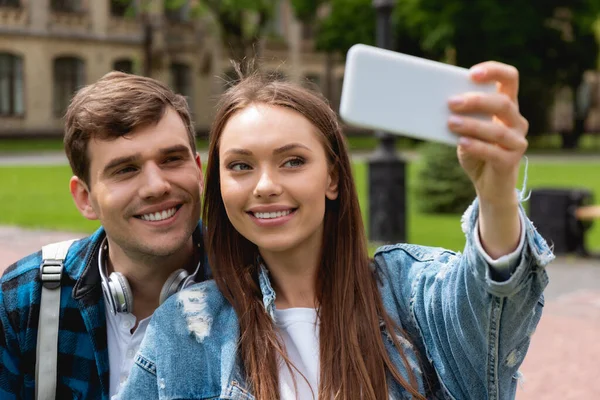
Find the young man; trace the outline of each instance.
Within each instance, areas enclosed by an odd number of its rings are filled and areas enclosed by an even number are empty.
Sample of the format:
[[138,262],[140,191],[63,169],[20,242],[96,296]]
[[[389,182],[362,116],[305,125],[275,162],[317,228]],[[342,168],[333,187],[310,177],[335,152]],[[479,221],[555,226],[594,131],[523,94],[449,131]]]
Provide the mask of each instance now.
[[[199,221],[202,179],[201,163],[195,147],[194,131],[185,99],[173,93],[164,85],[149,78],[113,72],[77,93],[66,113],[65,148],[74,175],[70,181],[70,191],[77,207],[85,218],[100,221],[102,227],[92,235],[72,244],[65,259],[61,283],[60,317],[58,335],[56,399],[107,399],[116,394],[127,376],[151,315],[163,299],[192,282],[205,279],[208,271],[203,250],[201,228]],[[42,260],[41,251],[17,261],[6,270],[0,282],[0,399],[33,399],[35,395],[35,368],[41,291],[40,266]]]

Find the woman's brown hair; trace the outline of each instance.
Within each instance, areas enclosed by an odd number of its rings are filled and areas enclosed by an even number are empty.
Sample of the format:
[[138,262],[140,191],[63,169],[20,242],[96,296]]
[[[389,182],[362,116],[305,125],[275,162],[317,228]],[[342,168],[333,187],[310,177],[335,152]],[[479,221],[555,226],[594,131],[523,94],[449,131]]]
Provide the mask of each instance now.
[[[222,96],[211,131],[203,211],[209,259],[217,285],[236,311],[240,326],[240,353],[247,378],[257,400],[279,399],[277,355],[281,356],[292,369],[273,322],[265,308],[258,280],[258,248],[238,233],[228,219],[220,193],[219,156],[220,137],[227,122],[235,113],[251,104],[259,103],[291,109],[306,117],[321,135],[330,166],[337,172],[339,193],[336,200],[326,200],[326,205],[320,261],[316,282],[317,310],[320,321],[320,375],[318,393],[318,399],[340,399],[359,398],[372,400],[388,398],[387,373],[416,398],[425,399],[418,393],[416,378],[395,334],[405,335],[398,329],[385,311],[367,252],[367,245],[347,148],[336,116],[322,96],[297,84],[267,79],[257,74],[242,79]],[[395,368],[385,348],[380,326],[380,320],[392,331],[390,336],[409,374],[409,382]]]

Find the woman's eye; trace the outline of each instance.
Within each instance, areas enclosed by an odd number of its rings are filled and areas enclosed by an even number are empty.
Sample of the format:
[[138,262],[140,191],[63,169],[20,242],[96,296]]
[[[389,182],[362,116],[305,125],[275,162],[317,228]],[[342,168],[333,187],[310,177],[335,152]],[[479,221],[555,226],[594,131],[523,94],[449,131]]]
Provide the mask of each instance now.
[[243,171],[250,170],[251,168],[248,164],[242,163],[232,163],[234,164],[230,164],[228,168],[231,170],[236,171]]
[[284,163],[284,167],[289,167],[294,168],[302,166],[304,164],[304,160],[300,158],[294,158],[289,160]]

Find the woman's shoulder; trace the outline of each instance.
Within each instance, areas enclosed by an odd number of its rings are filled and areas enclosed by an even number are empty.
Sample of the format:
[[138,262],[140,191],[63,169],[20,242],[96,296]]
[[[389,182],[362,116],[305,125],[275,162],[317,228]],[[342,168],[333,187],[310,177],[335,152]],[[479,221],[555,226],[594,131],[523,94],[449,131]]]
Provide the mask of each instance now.
[[156,310],[153,320],[162,326],[168,326],[178,332],[190,334],[200,341],[210,336],[218,335],[221,330],[230,330],[232,326],[238,325],[234,309],[221,293],[214,280],[209,280],[188,287],[172,296]]
[[375,260],[382,259],[387,262],[392,261],[423,262],[435,261],[437,260],[442,262],[450,260],[460,255],[460,253],[455,251],[439,247],[435,247],[406,243],[399,243],[397,244],[381,246],[374,253]]

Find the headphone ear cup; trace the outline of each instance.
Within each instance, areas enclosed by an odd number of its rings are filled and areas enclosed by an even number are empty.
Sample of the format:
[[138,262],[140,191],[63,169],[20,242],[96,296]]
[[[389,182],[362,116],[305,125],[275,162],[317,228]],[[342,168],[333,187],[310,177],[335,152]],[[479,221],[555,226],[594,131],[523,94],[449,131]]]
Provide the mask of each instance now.
[[161,290],[159,297],[159,304],[162,304],[168,298],[175,293],[180,290],[181,285],[184,280],[188,277],[188,272],[183,269],[179,269],[172,273],[167,279]]
[[131,313],[133,310],[133,298],[131,290],[127,280],[121,273],[117,272],[112,272],[109,278],[109,284],[116,308],[116,312]]
[[112,295],[111,286],[112,286],[108,280],[103,279],[101,283],[102,290],[104,295],[106,305],[114,316],[117,312],[117,307],[115,303],[114,296]]

